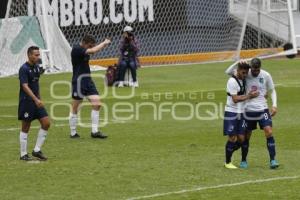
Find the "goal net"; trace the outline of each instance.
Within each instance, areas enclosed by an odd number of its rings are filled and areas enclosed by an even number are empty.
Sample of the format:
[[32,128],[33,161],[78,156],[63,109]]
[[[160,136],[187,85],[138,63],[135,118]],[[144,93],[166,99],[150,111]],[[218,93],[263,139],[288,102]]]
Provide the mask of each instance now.
[[[68,42],[53,19],[53,17],[47,17],[47,30],[45,30],[43,20],[41,20],[41,16],[37,17],[31,16],[23,16],[4,19],[0,19],[0,77],[8,76],[17,74],[20,67],[23,64],[27,61],[27,49],[31,46],[38,46],[40,49],[42,65],[47,72],[56,72],[71,71],[71,61],[70,55],[71,49]],[[45,36],[46,32],[52,45],[50,49],[46,43]],[[51,57],[55,58],[51,63]]]
[[42,13],[41,2],[44,1],[46,11],[54,20],[71,46],[78,43],[85,34],[92,34],[100,41],[107,37],[111,37],[113,41],[109,48],[93,56],[91,64],[102,65],[108,65],[116,62],[119,55],[118,48],[122,33],[122,29],[127,25],[131,25],[140,44],[140,60],[143,65],[160,64],[173,64],[203,62],[228,61],[236,60],[240,58],[248,58],[261,56],[289,55],[292,51],[284,51],[284,45],[290,42],[289,48],[295,47],[294,33],[293,29],[291,0],[215,0],[211,1],[205,0],[10,0],[7,13],[8,17],[40,15]]
[[296,6],[296,1],[292,0],[232,0],[231,3],[230,13],[232,14],[232,17],[246,21],[245,28],[242,32],[242,36],[236,53],[237,58],[248,58],[257,57],[266,58],[285,55],[292,55],[297,53],[297,49],[293,18],[293,11]]

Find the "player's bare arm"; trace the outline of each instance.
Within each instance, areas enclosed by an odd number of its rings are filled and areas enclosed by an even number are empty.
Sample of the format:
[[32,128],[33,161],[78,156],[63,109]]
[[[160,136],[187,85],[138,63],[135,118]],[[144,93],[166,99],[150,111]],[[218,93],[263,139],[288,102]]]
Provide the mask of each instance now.
[[25,84],[22,84],[22,87],[26,94],[30,96],[37,106],[38,107],[40,108],[44,106],[43,102],[37,97],[36,96],[29,87],[27,83],[23,83]]
[[108,39],[106,39],[101,43],[91,48],[88,48],[86,51],[87,54],[92,54],[96,53],[100,51],[106,47],[111,43],[111,40],[107,38]]

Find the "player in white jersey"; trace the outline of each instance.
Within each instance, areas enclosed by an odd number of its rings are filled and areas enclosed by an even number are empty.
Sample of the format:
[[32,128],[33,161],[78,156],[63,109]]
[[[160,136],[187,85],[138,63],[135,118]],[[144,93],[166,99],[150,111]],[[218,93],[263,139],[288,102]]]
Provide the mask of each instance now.
[[246,122],[244,117],[245,101],[258,96],[258,91],[252,91],[247,94],[246,91],[246,83],[245,79],[248,73],[249,69],[249,65],[246,63],[240,63],[237,70],[237,74],[232,76],[227,83],[227,102],[225,107],[224,120],[224,124],[223,135],[228,136],[228,140],[225,146],[225,156],[226,158],[225,167],[229,169],[234,169],[238,168],[231,163],[231,159],[233,152],[239,149],[243,143],[245,138],[246,128]]
[[[264,70],[261,69],[261,61],[257,58],[253,58],[250,63],[251,69],[246,79],[246,88],[247,92],[254,91],[258,91],[259,95],[257,98],[246,101],[246,109],[245,116],[247,124],[247,134],[241,148],[242,150],[242,160],[240,164],[240,168],[247,168],[248,164],[246,159],[247,157],[249,146],[249,141],[253,130],[257,129],[257,125],[259,123],[260,129],[264,130],[267,142],[267,147],[269,152],[270,160],[270,168],[273,169],[277,168],[279,165],[275,158],[276,153],[275,148],[275,141],[273,136],[272,125],[272,117],[276,115],[277,111],[277,97],[276,92],[272,78],[270,74]],[[269,93],[272,100],[272,106],[271,111],[269,111],[267,101],[267,97]],[[234,74],[234,67],[226,71],[227,74]]]

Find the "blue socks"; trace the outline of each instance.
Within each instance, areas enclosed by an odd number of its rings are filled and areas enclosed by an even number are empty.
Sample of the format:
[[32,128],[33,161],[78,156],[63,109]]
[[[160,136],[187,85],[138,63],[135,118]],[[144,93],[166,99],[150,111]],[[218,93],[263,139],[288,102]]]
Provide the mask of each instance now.
[[[233,142],[227,141],[225,149],[226,161],[226,163],[230,163],[233,152],[237,150],[241,147],[242,157],[242,161],[246,161],[248,153],[249,147],[249,140],[246,139],[241,145],[237,140],[237,142]],[[267,146],[270,158],[270,160],[274,160],[276,155],[275,145],[275,141],[273,136],[267,138]]]
[[235,144],[234,151],[239,150],[237,149],[241,148],[242,144],[240,142],[236,141]]
[[275,148],[275,141],[272,135],[271,137],[267,138],[267,147],[269,152],[270,160],[274,160],[275,158],[276,153]]
[[234,151],[235,146],[235,142],[233,142],[227,141],[225,148],[226,162],[227,164],[231,162],[231,158]]
[[245,140],[242,144],[241,149],[242,157],[242,161],[246,161],[248,153],[249,147],[249,141],[250,140],[246,139]]
[[241,145],[238,141],[234,142],[227,141],[225,148],[225,149],[226,162],[227,164],[231,162],[231,158],[234,151],[238,150],[241,146]]

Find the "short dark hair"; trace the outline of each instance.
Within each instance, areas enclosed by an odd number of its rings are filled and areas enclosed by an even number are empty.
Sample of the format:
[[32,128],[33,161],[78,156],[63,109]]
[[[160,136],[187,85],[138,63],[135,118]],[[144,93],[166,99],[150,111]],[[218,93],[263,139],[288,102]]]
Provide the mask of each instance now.
[[86,35],[82,38],[82,42],[86,44],[91,44],[89,43],[95,44],[96,42],[96,38],[95,40],[94,36],[90,35]]
[[251,66],[247,63],[238,63],[238,69],[241,70],[248,70],[250,67]]
[[261,60],[258,58],[254,58],[251,60],[251,64],[250,64],[252,68],[260,68],[261,66]]
[[34,50],[39,50],[39,47],[35,46],[30,46],[27,50],[27,55],[28,55],[32,54]]

